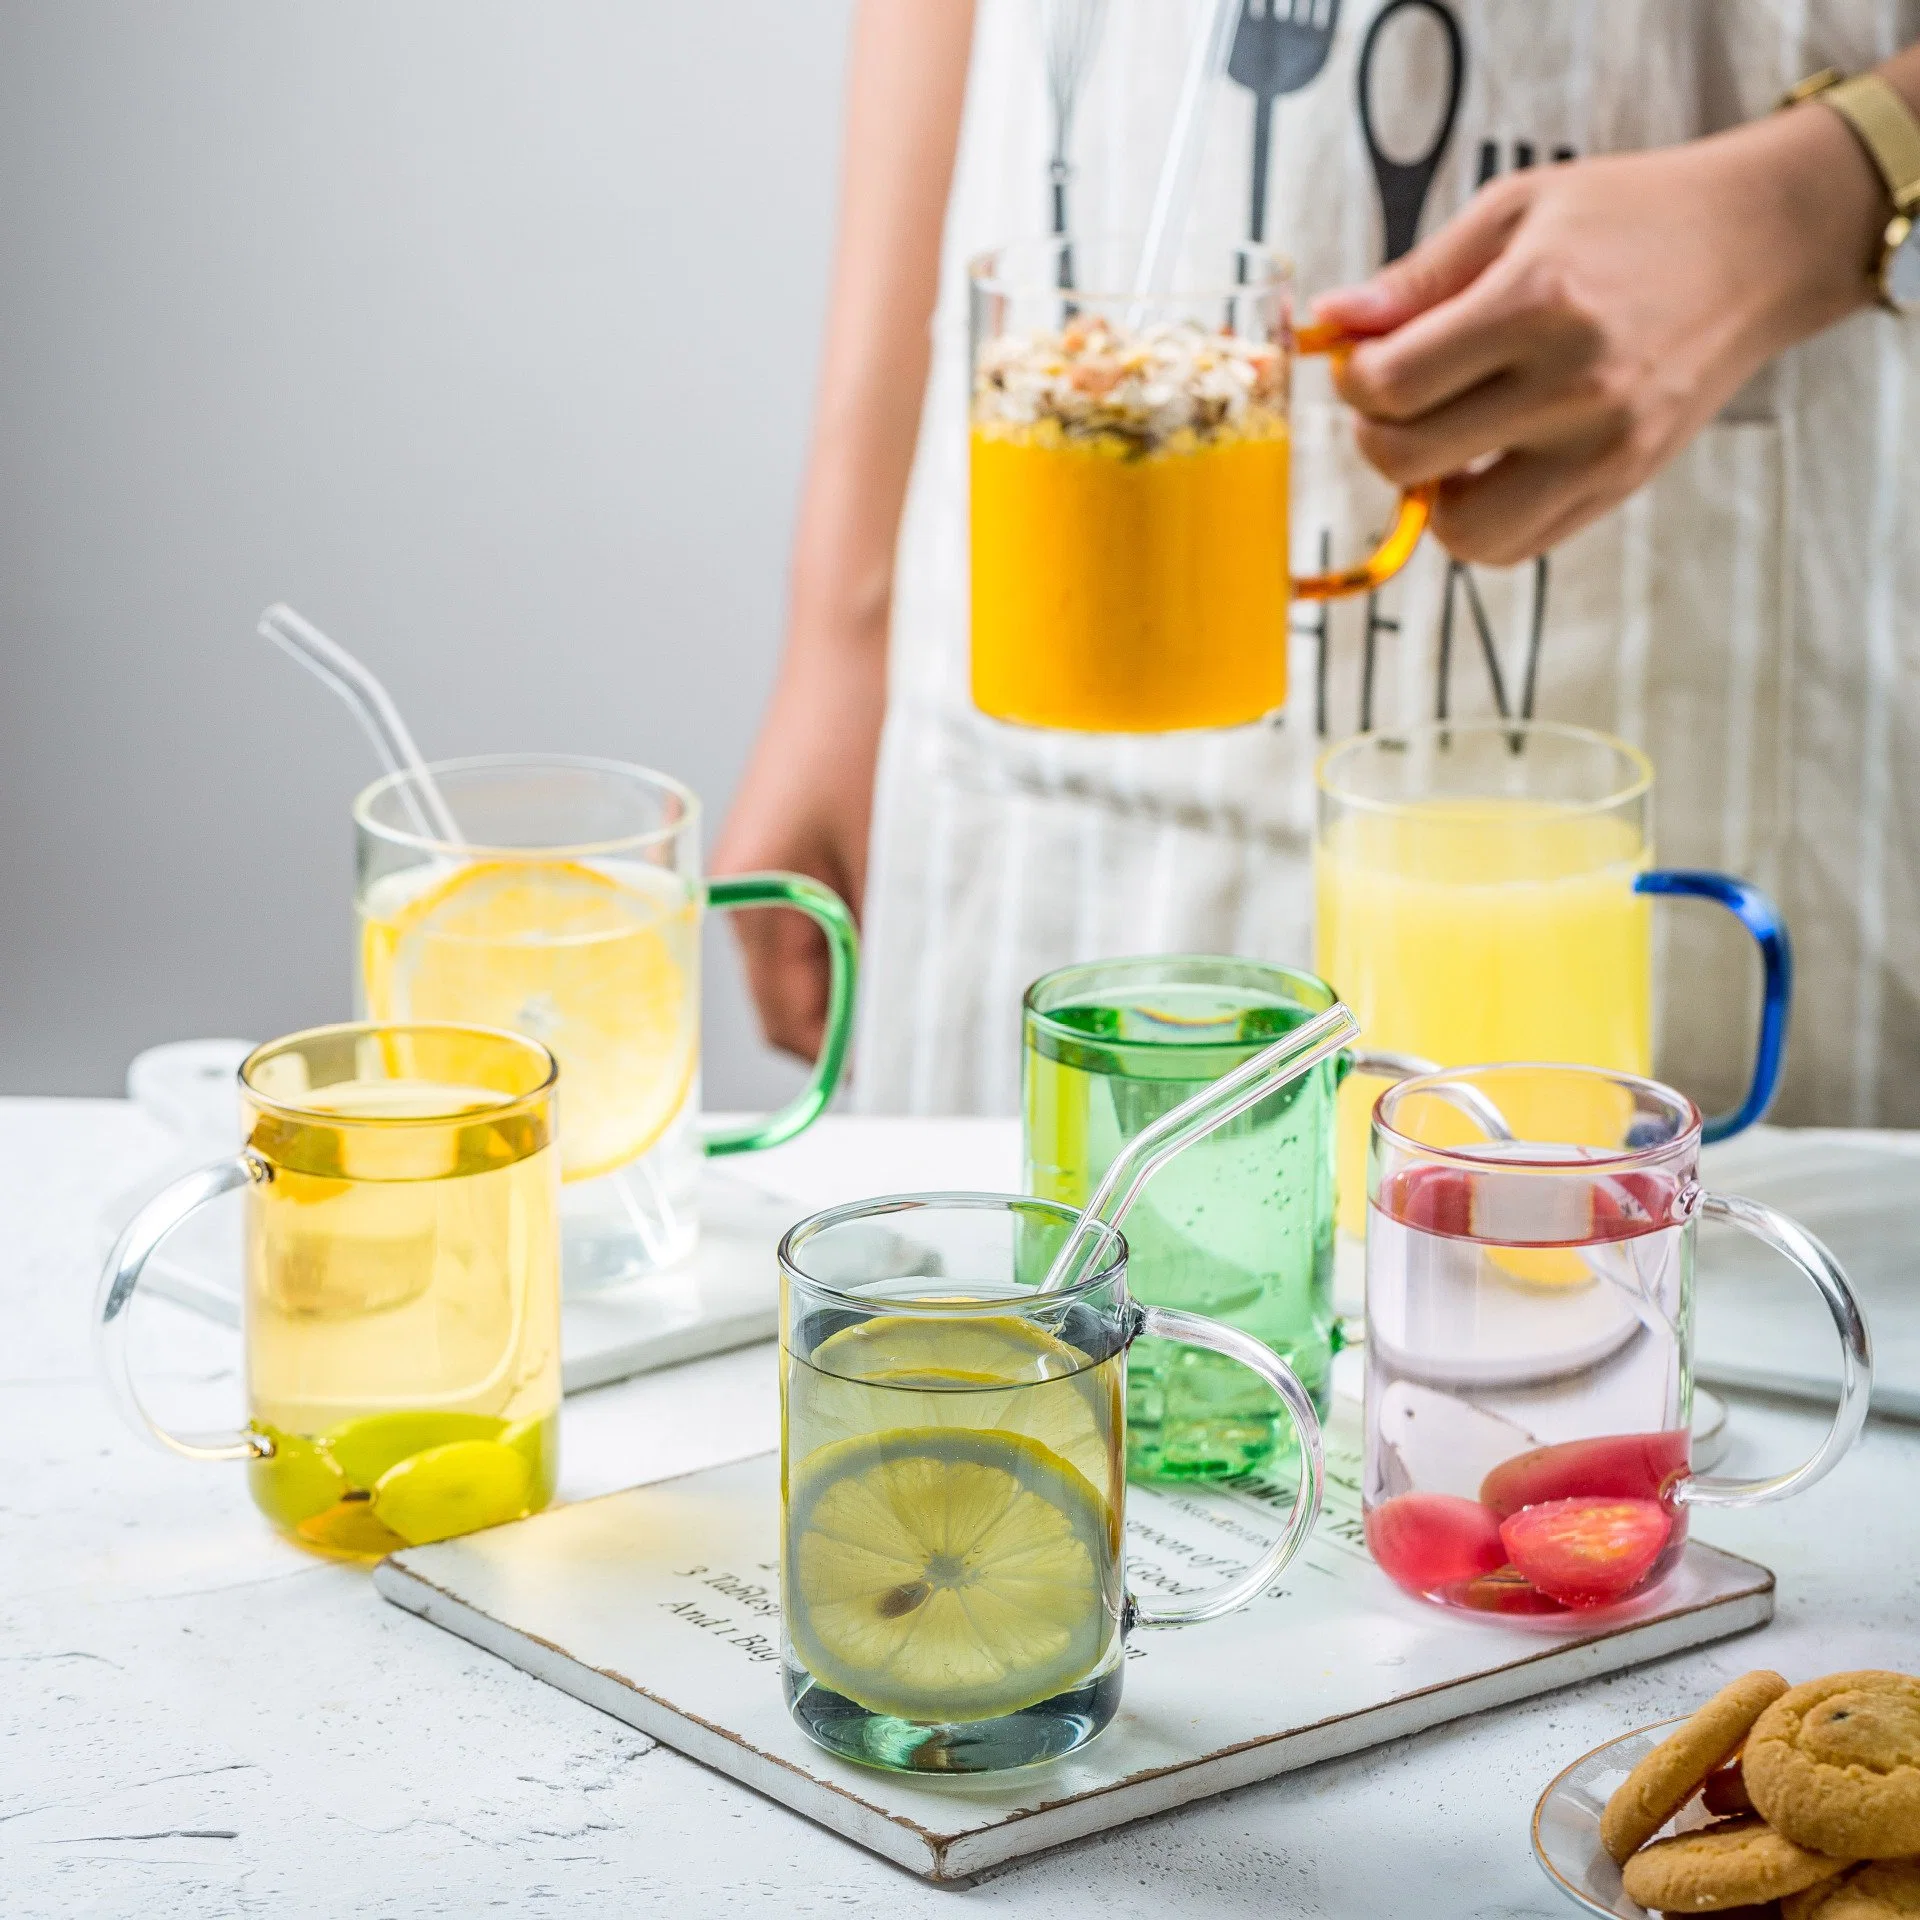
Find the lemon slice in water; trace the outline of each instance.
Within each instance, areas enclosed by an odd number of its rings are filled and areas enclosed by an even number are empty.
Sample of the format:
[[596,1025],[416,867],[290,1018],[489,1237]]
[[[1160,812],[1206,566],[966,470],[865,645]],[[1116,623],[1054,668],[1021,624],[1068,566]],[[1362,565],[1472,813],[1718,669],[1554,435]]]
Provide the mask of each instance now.
[[692,1083],[697,1049],[696,912],[692,893],[677,874],[629,862],[618,875],[574,861],[477,861],[423,887],[406,874],[372,888],[363,905],[362,963],[369,1018],[388,1021],[450,1021],[518,1030],[547,1044],[562,1065],[565,1121],[560,1143],[564,1178],[582,1180],[624,1165],[651,1147],[679,1112]]
[[376,1519],[409,1544],[419,1545],[516,1519],[528,1510],[533,1490],[533,1472],[526,1455],[517,1448],[488,1440],[462,1440],[431,1448],[407,1458],[384,1473],[372,1491],[371,1510]]
[[873,1712],[921,1722],[968,1722],[1012,1713],[1066,1691],[1092,1674],[1111,1643],[1117,1614],[1117,1560],[1108,1505],[1081,1474],[1047,1448],[1019,1435],[931,1427],[862,1436],[819,1449],[798,1468],[790,1494],[786,1538],[790,1605],[787,1630],[802,1661],[819,1682]]
[[808,1363],[821,1377],[808,1383],[805,1428],[809,1447],[898,1425],[903,1393],[918,1389],[910,1417],[919,1424],[1022,1435],[1060,1457],[1097,1487],[1106,1484],[1118,1421],[1119,1369],[1097,1367],[1087,1354],[1013,1315],[881,1315],[835,1333],[814,1350]]

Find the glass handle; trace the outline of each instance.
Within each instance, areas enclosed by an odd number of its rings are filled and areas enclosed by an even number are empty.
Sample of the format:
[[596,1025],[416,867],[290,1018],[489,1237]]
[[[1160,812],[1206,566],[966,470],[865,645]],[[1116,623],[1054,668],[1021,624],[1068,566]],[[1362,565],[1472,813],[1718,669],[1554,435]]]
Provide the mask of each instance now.
[[1781,1475],[1749,1481],[1690,1475],[1675,1486],[1674,1498],[1687,1505],[1747,1508],[1788,1498],[1821,1480],[1857,1440],[1868,1411],[1872,1376],[1870,1335],[1862,1312],[1844,1273],[1827,1249],[1801,1225],[1768,1206],[1743,1197],[1702,1194],[1698,1208],[1701,1217],[1727,1222],[1772,1247],[1796,1266],[1818,1290],[1832,1315],[1841,1348],[1841,1392],[1834,1420],[1819,1449],[1801,1466]]
[[851,912],[837,894],[815,880],[797,873],[763,872],[710,880],[706,888],[707,905],[721,912],[753,907],[788,907],[805,913],[820,926],[828,943],[830,971],[826,1028],[814,1071],[804,1089],[786,1105],[755,1121],[705,1132],[702,1149],[712,1157],[773,1147],[804,1132],[824,1111],[839,1083],[851,1037],[859,936]]
[[1248,1604],[1286,1567],[1304,1542],[1319,1515],[1324,1491],[1324,1453],[1321,1429],[1310,1399],[1288,1364],[1251,1334],[1217,1321],[1175,1309],[1137,1304],[1135,1337],[1144,1334],[1206,1349],[1239,1362],[1257,1374],[1279,1395],[1288,1410],[1299,1437],[1302,1462],[1300,1483],[1285,1531],[1244,1575],[1210,1592],[1177,1605],[1161,1606],[1128,1595],[1127,1615],[1130,1625],[1157,1627],[1193,1624],[1217,1618]]
[[271,1180],[272,1168],[255,1154],[246,1151],[181,1177],[145,1204],[130,1221],[106,1259],[97,1294],[94,1332],[96,1356],[109,1395],[127,1424],[173,1452],[194,1460],[238,1460],[271,1457],[274,1448],[263,1436],[237,1430],[197,1435],[176,1435],[161,1427],[146,1410],[132,1382],[127,1344],[128,1316],[145,1264],[166,1237],[203,1206],[231,1191]]
[[[1379,545],[1360,565],[1347,569],[1294,577],[1291,583],[1292,596],[1303,601],[1323,601],[1372,591],[1399,572],[1409,561],[1430,519],[1436,488],[1428,483],[1402,492],[1395,522]],[[1337,358],[1358,343],[1356,337],[1327,325],[1311,325],[1295,330],[1293,345],[1297,355],[1333,354]]]
[[1764,971],[1764,987],[1754,1067],[1747,1093],[1735,1111],[1704,1120],[1701,1139],[1709,1143],[1727,1138],[1760,1120],[1772,1103],[1782,1071],[1792,984],[1791,946],[1784,918],[1771,898],[1755,886],[1720,872],[1695,870],[1652,870],[1637,876],[1634,890],[1641,894],[1701,898],[1714,901],[1735,914],[1759,945]]

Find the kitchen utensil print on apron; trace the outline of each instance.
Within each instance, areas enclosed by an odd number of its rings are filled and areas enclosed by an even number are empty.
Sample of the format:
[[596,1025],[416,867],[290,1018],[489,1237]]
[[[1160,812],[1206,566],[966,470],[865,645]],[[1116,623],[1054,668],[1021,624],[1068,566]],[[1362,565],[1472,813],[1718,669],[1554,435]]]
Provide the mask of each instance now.
[[1229,55],[1228,77],[1254,94],[1255,108],[1250,194],[1249,237],[1259,243],[1266,239],[1267,190],[1274,111],[1279,98],[1301,91],[1320,75],[1332,48],[1341,0],[1246,0]]
[[[1456,16],[1443,0],[1388,0],[1369,25],[1358,61],[1356,91],[1359,120],[1379,198],[1383,237],[1382,265],[1401,257],[1413,248],[1430,192],[1451,144],[1467,78],[1466,43]],[[1400,15],[1426,13],[1438,27],[1444,48],[1443,79],[1435,97],[1439,114],[1424,148],[1403,159],[1388,150],[1375,108],[1375,70],[1386,30]],[[1372,592],[1366,602],[1358,728],[1371,728],[1376,655],[1380,634],[1398,632],[1399,617],[1382,611],[1380,590]],[[1330,607],[1322,605],[1304,629],[1314,637],[1316,649],[1316,734],[1328,735],[1327,680]],[[1256,212],[1260,209],[1262,146],[1256,137]],[[1331,532],[1322,530],[1321,550],[1331,551]],[[1451,607],[1452,579],[1450,571],[1448,589]]]

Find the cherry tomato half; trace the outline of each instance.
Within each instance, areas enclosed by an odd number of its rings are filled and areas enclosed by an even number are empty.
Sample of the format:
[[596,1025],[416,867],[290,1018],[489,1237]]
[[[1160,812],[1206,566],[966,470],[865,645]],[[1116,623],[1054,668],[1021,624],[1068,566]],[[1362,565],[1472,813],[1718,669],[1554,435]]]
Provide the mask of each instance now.
[[1366,1542],[1378,1564],[1399,1584],[1421,1595],[1471,1580],[1504,1564],[1509,1555],[1502,1542],[1497,1518],[1478,1502],[1450,1494],[1411,1492],[1393,1498],[1365,1513]]
[[1500,1523],[1499,1534],[1515,1567],[1540,1591],[1572,1607],[1603,1605],[1624,1597],[1640,1584],[1654,1565],[1672,1530],[1672,1517],[1658,1501],[1645,1499],[1567,1498],[1528,1506]]
[[1658,1432],[1596,1437],[1542,1447],[1509,1458],[1491,1470],[1480,1487],[1480,1499],[1501,1520],[1531,1505],[1579,1497],[1659,1500],[1689,1466],[1690,1435],[1684,1429]]

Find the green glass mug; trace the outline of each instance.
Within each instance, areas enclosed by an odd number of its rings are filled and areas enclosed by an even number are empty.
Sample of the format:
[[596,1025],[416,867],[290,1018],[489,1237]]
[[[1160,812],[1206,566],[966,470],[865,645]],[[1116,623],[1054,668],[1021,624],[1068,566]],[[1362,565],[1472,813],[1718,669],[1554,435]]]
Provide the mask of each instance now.
[[[1082,1208],[1123,1145],[1196,1092],[1337,1002],[1333,988],[1306,971],[1231,957],[1145,956],[1071,965],[1041,976],[1024,996],[1024,1187],[1037,1196]],[[1287,1362],[1325,1416],[1338,1333],[1333,1304],[1335,1093],[1356,1064],[1395,1078],[1424,1064],[1355,1052],[1325,1062],[1194,1146],[1152,1178],[1127,1221],[1132,1287],[1140,1301],[1208,1316],[1254,1335]],[[1258,1469],[1291,1443],[1291,1427],[1277,1399],[1246,1371],[1197,1348],[1149,1338],[1136,1343],[1128,1368],[1128,1471],[1138,1479],[1211,1479]]]

